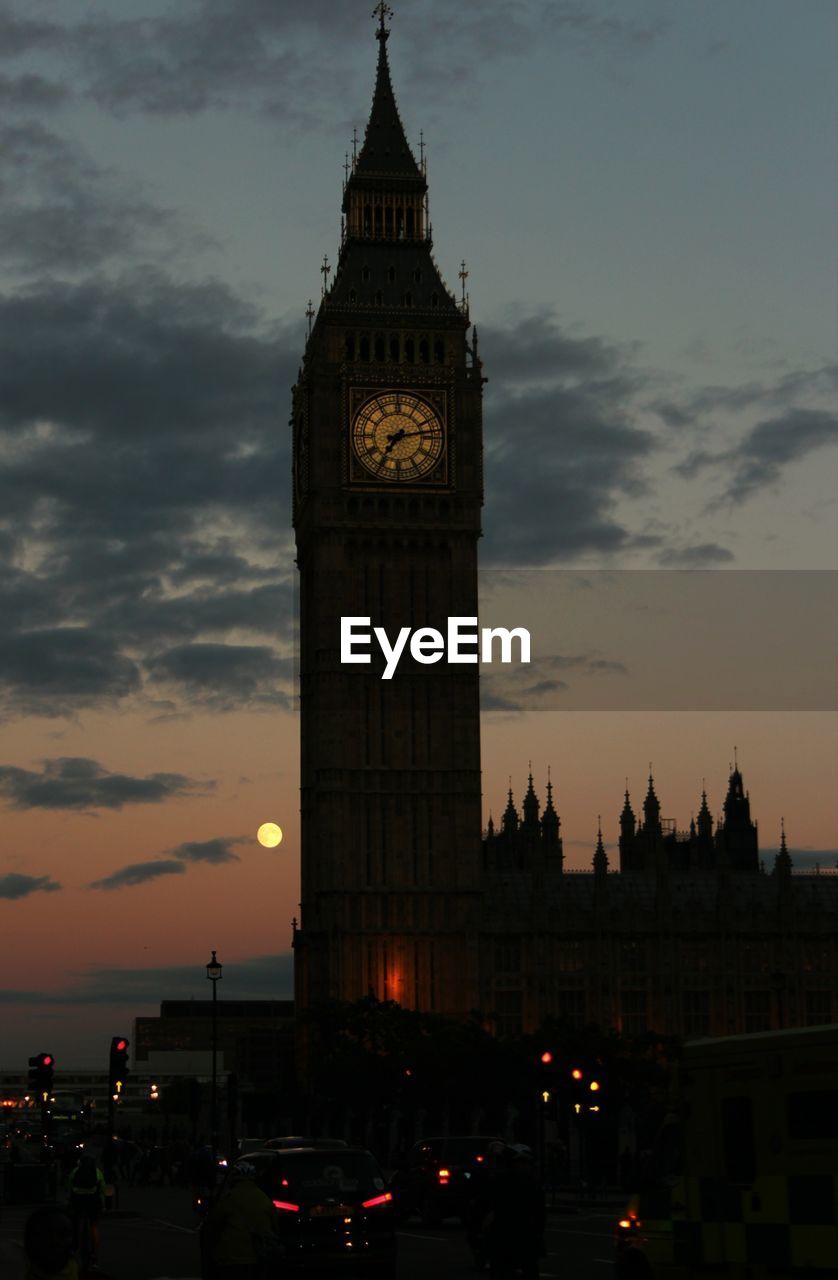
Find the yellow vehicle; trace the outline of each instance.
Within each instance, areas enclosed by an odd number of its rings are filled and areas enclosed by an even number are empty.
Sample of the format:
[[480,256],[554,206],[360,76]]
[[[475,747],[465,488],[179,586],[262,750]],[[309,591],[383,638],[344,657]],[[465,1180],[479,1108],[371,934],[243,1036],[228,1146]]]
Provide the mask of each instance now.
[[838,1024],[689,1042],[673,1077],[670,1110],[655,1145],[640,1169],[638,1189],[616,1231],[616,1270],[619,1280],[688,1280],[714,1276],[754,1280],[838,1277]]

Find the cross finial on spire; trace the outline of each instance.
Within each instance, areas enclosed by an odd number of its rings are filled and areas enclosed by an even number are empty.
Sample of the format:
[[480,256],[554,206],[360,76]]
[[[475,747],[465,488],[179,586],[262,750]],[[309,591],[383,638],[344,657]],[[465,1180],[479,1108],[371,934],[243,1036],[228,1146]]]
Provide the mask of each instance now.
[[420,130],[419,140],[420,160],[420,168],[423,173],[425,173],[425,147],[423,130]]
[[353,136],[352,140],[353,144],[353,152],[352,157],[353,169],[357,159],[358,139],[358,134],[357,127],[353,127]]
[[380,19],[376,35],[379,40],[386,40],[389,34],[389,30],[385,24],[385,19],[393,17],[393,12],[389,5],[385,3],[385,0],[380,0],[373,11],[372,17]]
[[462,289],[462,306],[464,310],[467,302],[466,288],[465,283],[469,273],[467,269],[465,260],[462,260],[460,269],[458,276],[461,281]]
[[332,269],[328,262],[328,257],[325,253],[323,261],[320,271],[323,276],[323,282],[322,291],[324,298],[327,290],[328,277]]
[[307,308],[305,314],[308,321],[308,336],[311,337],[312,323],[315,313],[312,300],[309,299]]

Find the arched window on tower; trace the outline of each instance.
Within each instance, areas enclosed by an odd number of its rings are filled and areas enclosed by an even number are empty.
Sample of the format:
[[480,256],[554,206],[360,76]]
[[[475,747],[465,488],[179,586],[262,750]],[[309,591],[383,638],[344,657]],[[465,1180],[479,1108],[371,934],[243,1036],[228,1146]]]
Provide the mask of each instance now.
[[350,304],[355,304],[357,299],[355,290],[351,290],[349,294],[349,300]]
[[414,280],[418,283],[422,282],[423,274],[421,268],[417,268],[414,272]]
[[363,333],[360,338],[359,349],[360,360],[368,362],[370,358],[370,342],[369,335]]
[[380,363],[383,363],[385,359],[385,340],[383,334],[377,334],[375,338],[375,360]]
[[421,336],[419,346],[420,359],[421,363],[428,364],[430,360],[429,342],[427,336]]
[[405,356],[405,360],[409,363],[413,363],[415,359],[415,346],[413,337],[407,337],[404,344]]
[[355,335],[353,332],[347,332],[345,338],[345,347],[346,359],[349,361],[354,361],[356,344]]
[[443,339],[439,336],[435,339],[434,348],[434,354],[436,363],[443,364],[445,359],[445,348]]
[[366,265],[362,267],[361,274],[362,281],[368,282],[370,277],[370,268]]
[[414,210],[412,207],[408,207],[406,211],[406,234],[408,239],[413,239],[415,232],[415,221]]
[[404,306],[408,308],[412,307],[413,303],[413,296],[411,292],[407,292],[404,296]]
[[365,236],[370,236],[372,232],[372,208],[370,204],[365,204],[363,210],[363,232]]
[[383,304],[383,295],[381,291],[376,291],[374,297],[374,301],[375,305],[380,306]]
[[396,334],[391,334],[389,342],[390,358],[391,362],[398,363],[400,358],[400,347],[399,336]]
[[387,273],[387,278],[389,283],[394,283],[395,279],[396,272],[394,266],[389,266]]
[[377,204],[374,209],[374,234],[376,238],[381,238],[383,222],[381,205]]
[[395,211],[396,221],[396,235],[397,239],[403,239],[405,232],[404,209],[402,205],[397,206]]
[[437,308],[439,303],[439,297],[437,292],[433,292],[431,295],[431,308]]

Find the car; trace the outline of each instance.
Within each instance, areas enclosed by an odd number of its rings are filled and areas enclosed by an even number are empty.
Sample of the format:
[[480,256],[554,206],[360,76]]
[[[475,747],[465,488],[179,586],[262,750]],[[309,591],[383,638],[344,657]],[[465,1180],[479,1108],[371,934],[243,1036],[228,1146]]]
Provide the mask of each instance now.
[[349,1144],[340,1139],[322,1138],[315,1138],[299,1136],[284,1136],[265,1140],[262,1144],[263,1148],[271,1150],[280,1150],[294,1148],[327,1148],[345,1147]]
[[410,1150],[405,1161],[392,1174],[389,1185],[394,1197],[396,1215],[401,1222],[416,1212],[425,1225],[432,1225],[449,1216],[456,1216],[465,1221],[471,1194],[472,1180],[478,1174],[492,1143],[504,1144],[502,1138],[491,1136],[465,1136],[431,1137],[416,1143]]
[[384,1176],[373,1154],[364,1148],[333,1144],[326,1146],[255,1150],[232,1164],[221,1190],[221,1197],[234,1177],[236,1165],[244,1163],[254,1167],[256,1184],[270,1197],[277,1212],[277,1230],[282,1259],[277,1265],[277,1276],[325,1275],[331,1277],[363,1277],[367,1280],[396,1280],[396,1240],[392,1193],[386,1188]]

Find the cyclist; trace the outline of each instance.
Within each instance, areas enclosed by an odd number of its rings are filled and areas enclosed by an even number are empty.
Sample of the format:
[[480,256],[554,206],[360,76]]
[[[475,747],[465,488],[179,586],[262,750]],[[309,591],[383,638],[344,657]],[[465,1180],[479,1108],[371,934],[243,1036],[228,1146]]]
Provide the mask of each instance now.
[[75,1247],[80,1252],[82,1262],[94,1262],[98,1251],[99,1241],[97,1225],[105,1204],[105,1185],[104,1176],[92,1155],[84,1154],[68,1179],[70,1215],[73,1223]]
[[205,1270],[215,1280],[256,1280],[264,1274],[264,1264],[276,1239],[277,1215],[271,1200],[255,1183],[256,1169],[250,1162],[239,1161],[231,1168],[229,1189],[223,1191],[206,1221],[202,1236],[202,1252],[204,1256]]

